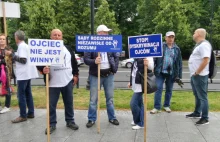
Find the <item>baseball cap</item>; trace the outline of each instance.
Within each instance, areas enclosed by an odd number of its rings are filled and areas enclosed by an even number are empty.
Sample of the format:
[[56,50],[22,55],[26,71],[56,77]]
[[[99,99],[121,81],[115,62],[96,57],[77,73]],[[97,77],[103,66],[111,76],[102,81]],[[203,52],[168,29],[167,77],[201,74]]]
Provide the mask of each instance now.
[[109,29],[107,26],[103,25],[99,25],[97,28],[96,32],[104,31],[107,32],[112,31],[112,29]]
[[172,31],[168,31],[166,34],[166,36],[175,36],[175,33]]

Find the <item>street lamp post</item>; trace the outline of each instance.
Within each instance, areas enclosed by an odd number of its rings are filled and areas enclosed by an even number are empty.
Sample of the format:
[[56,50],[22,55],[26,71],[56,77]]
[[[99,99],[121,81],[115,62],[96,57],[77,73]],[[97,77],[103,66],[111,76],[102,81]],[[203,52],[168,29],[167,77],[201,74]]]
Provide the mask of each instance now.
[[[90,17],[91,21],[91,35],[94,35],[94,0],[92,0],[90,1],[91,15],[91,19]],[[89,76],[88,76],[86,88],[88,91],[90,89],[90,85]]]

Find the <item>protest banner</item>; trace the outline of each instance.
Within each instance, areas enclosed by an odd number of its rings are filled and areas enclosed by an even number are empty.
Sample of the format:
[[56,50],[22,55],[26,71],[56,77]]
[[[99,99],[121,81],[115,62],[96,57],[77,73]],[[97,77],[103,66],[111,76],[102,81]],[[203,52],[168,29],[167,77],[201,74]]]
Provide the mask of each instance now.
[[[122,36],[120,35],[76,35],[76,50],[79,52],[98,52],[98,57],[100,57],[100,52],[121,52],[122,50]],[[97,116],[97,130],[99,134],[100,132],[100,64],[98,64],[98,98],[97,103],[98,107]]]
[[[63,40],[57,40],[39,39],[28,39],[29,54],[28,58],[28,62],[30,65],[43,66],[57,66],[64,65],[64,59],[65,57],[63,51]],[[49,77],[47,73],[46,76],[46,87],[47,105],[46,103],[47,109],[47,141],[50,142],[50,124],[49,105]]]
[[[163,56],[162,39],[162,35],[160,34],[153,34],[151,35],[133,36],[128,37],[128,42],[129,54],[130,58],[138,58],[155,57],[159,57]],[[147,68],[148,67],[144,66],[144,141],[146,142],[147,140],[147,112],[146,114],[147,108]]]

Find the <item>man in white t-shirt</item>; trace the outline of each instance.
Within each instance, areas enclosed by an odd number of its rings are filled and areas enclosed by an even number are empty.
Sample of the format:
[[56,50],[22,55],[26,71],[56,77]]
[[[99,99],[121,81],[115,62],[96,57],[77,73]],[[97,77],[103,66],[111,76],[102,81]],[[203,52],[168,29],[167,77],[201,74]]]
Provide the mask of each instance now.
[[[12,119],[12,123],[17,123],[22,122],[27,120],[27,118],[34,118],[34,106],[31,88],[31,79],[33,78],[37,78],[38,76],[38,74],[36,66],[29,65],[28,60],[28,55],[29,51],[28,46],[24,41],[25,39],[25,35],[23,31],[19,30],[15,32],[15,39],[17,46],[18,44],[17,54],[18,55],[16,55],[10,51],[5,50],[7,55],[12,55],[12,57],[16,64],[16,70],[15,74],[16,76],[18,89],[17,93],[20,111],[20,116],[13,120]],[[28,112],[26,112],[26,105],[28,109]]]
[[[38,70],[44,74],[44,75],[49,73],[50,78],[49,85],[49,89],[50,117],[50,133],[54,132],[56,128],[57,119],[56,116],[56,109],[57,103],[61,92],[65,108],[65,116],[66,126],[71,129],[74,130],[78,130],[78,126],[75,122],[74,118],[73,97],[73,86],[78,82],[78,78],[79,72],[76,59],[75,60],[75,55],[72,49],[68,48],[64,46],[63,48],[64,56],[64,60],[65,64],[61,66],[57,66],[45,67],[38,67]],[[51,39],[54,40],[62,40],[62,32],[58,29],[53,29],[51,32]],[[44,133],[47,134],[47,128]]]
[[202,125],[207,124],[209,123],[208,118],[208,110],[209,108],[207,95],[208,85],[209,64],[211,53],[212,48],[210,43],[206,40],[205,41],[206,34],[206,30],[202,28],[198,29],[194,32],[193,39],[196,43],[196,45],[191,55],[190,56],[188,63],[190,72],[191,80],[191,84],[194,96],[196,101],[195,108],[194,112],[185,116],[188,118],[201,118],[200,120],[196,122],[196,125]]
[[[87,52],[85,53],[84,54],[84,60],[85,64],[89,66],[89,70],[90,90],[90,101],[88,113],[88,122],[86,125],[87,129],[88,128],[92,127],[94,125],[97,118],[97,109],[98,89],[98,64],[100,64],[100,71],[101,75],[100,80],[100,85],[104,87],[105,94],[106,100],[107,111],[109,122],[114,125],[119,125],[119,123],[115,115],[113,99],[114,93],[114,74],[117,72],[119,60],[119,56],[117,53],[101,52],[101,57],[98,57],[98,53],[96,52]],[[97,34],[100,35],[108,35],[108,32],[112,31],[104,25],[99,25],[97,28]]]

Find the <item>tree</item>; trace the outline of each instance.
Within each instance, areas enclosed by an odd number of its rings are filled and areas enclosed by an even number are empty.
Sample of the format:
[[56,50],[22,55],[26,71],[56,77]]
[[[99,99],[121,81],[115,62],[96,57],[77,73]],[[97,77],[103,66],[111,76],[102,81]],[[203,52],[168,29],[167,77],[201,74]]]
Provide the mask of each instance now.
[[157,24],[158,23],[154,23],[153,20],[157,15],[160,9],[160,7],[158,5],[160,1],[161,0],[143,0],[139,3],[138,8],[138,14],[137,21],[139,25],[139,33],[144,34],[149,34],[154,33],[154,28]]
[[160,10],[157,15],[153,20],[153,23],[156,24],[154,33],[162,33],[164,36],[167,31],[174,31],[176,34],[176,41],[180,48],[185,50],[182,50],[182,54],[183,58],[188,58],[189,52],[190,52],[192,47],[190,43],[192,43],[192,34],[190,30],[190,25],[187,18],[185,14],[185,9],[183,5],[182,4],[182,0],[171,0],[173,1],[167,0],[162,0],[164,1],[160,1],[159,6]]
[[101,4],[98,8],[98,10],[95,15],[95,27],[96,27],[101,24],[103,24],[112,29],[113,29],[113,33],[115,34],[119,34],[120,32],[119,28],[118,27],[118,23],[117,25],[115,17],[115,13],[113,10],[112,13],[109,9],[109,6],[107,1],[106,0],[102,0]]
[[75,36],[77,34],[89,34],[90,32],[90,4],[88,1],[88,0],[56,0],[56,4],[57,3],[55,8],[56,14],[56,21],[58,22],[58,26],[63,32],[64,39],[66,44],[71,46],[73,47],[74,46]]
[[213,44],[215,48],[216,49],[220,49],[220,23],[219,25],[220,21],[220,5],[217,12],[215,12],[213,22]]
[[21,29],[25,31],[28,37],[35,38],[44,39],[48,39],[50,36],[50,31],[58,26],[57,25],[55,18],[55,12],[53,8],[52,8],[54,4],[55,1],[53,0],[46,0],[48,1],[42,0],[37,0],[35,1],[30,1],[26,2],[25,7],[27,9],[26,14],[27,18],[28,16],[28,22],[21,22],[22,27]]

